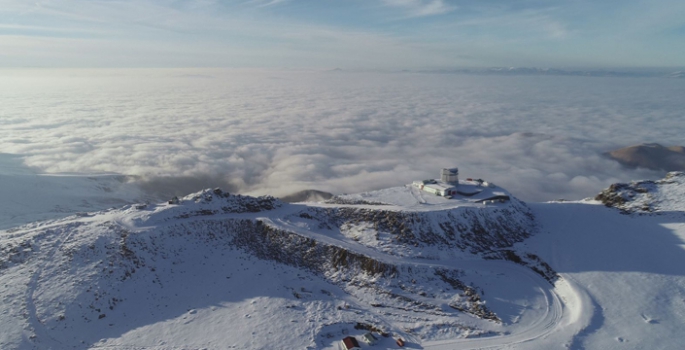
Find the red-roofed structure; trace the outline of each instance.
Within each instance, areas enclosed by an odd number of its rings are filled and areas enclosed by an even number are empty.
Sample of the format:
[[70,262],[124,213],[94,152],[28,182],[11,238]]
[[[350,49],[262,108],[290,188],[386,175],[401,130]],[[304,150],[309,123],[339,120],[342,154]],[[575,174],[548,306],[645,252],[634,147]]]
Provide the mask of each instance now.
[[347,350],[361,350],[357,341],[355,337],[354,337],[349,336],[342,339],[342,344],[344,349]]

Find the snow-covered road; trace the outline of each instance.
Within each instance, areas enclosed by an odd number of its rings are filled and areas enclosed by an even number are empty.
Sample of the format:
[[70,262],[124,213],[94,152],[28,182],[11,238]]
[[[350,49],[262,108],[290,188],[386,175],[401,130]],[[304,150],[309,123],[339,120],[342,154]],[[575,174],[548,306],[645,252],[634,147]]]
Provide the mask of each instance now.
[[505,326],[504,335],[498,335],[474,338],[423,342],[422,346],[426,349],[443,350],[500,348],[525,349],[529,348],[539,349],[541,345],[549,341],[549,345],[558,344],[559,339],[572,339],[574,335],[587,326],[592,317],[593,305],[588,295],[577,284],[563,276],[553,286],[546,280],[528,268],[507,261],[475,259],[461,259],[448,261],[438,260],[413,260],[386,254],[356,242],[336,238],[309,228],[295,225],[285,219],[274,219],[267,217],[258,217],[257,219],[272,227],[288,231],[365,255],[382,262],[398,266],[403,265],[438,267],[468,271],[487,272],[494,275],[501,274],[509,276],[523,284],[528,284],[534,288],[539,296],[530,302],[544,301],[543,305],[535,305],[543,310],[536,319],[531,320],[527,323],[522,323]]

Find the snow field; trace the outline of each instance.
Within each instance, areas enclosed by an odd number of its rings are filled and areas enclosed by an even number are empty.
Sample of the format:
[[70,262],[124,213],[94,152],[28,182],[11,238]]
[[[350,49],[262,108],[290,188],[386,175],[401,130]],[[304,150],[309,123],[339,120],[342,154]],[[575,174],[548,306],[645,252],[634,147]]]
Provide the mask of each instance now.
[[[348,197],[368,202],[361,205],[319,203],[285,204],[272,199],[231,196],[213,190],[185,196],[178,205],[161,204],[135,205],[16,227],[0,233],[0,297],[4,307],[0,312],[0,349],[98,348],[119,349],[262,349],[285,348],[337,349],[341,337],[366,333],[358,325],[378,327],[408,341],[408,349],[626,349],[679,348],[685,329],[685,210],[670,198],[681,191],[672,181],[651,191],[657,213],[626,215],[591,201],[531,204],[530,209],[518,201],[485,205],[441,198],[423,199],[406,186]],[[552,284],[528,267],[510,261],[481,259],[488,243],[524,256],[533,252],[560,274]],[[496,237],[493,221],[524,229],[534,216],[536,235],[511,236],[512,241],[482,241]],[[385,231],[382,220],[400,220],[414,236],[403,236]],[[445,222],[486,227],[467,240]],[[315,257],[317,251],[343,254],[341,266]],[[370,273],[360,266],[365,262],[377,267],[393,267],[391,273]],[[493,310],[500,322],[475,317],[474,311]],[[374,348],[397,348],[391,338],[383,338]],[[478,296],[475,300],[465,292],[469,287]],[[319,266],[307,265],[309,260],[322,262]],[[454,288],[454,283],[462,283],[465,289]]]
[[[11,348],[71,347],[96,348],[224,348],[269,349],[275,343],[304,348],[333,348],[345,334],[362,334],[354,326],[358,323],[380,327],[398,335],[416,346],[429,339],[450,339],[502,334],[502,326],[456,310],[449,305],[466,308],[485,306],[487,301],[471,301],[433,273],[437,269],[473,285],[477,294],[486,292],[477,283],[488,280],[493,290],[503,290],[501,286],[516,286],[508,297],[495,291],[493,307],[505,317],[504,324],[517,326],[547,312],[537,306],[526,312],[527,305],[543,303],[544,293],[535,291],[548,283],[525,268],[505,262],[480,260],[447,262],[428,260],[412,261],[374,249],[371,231],[365,232],[365,240],[346,238],[343,230],[336,233],[305,225],[305,220],[289,221],[308,206],[276,204],[273,210],[257,212],[242,211],[260,205],[272,207],[271,200],[221,195],[206,191],[183,198],[180,205],[165,204],[128,207],[28,226],[6,234],[5,238],[17,245],[26,244],[30,253],[15,263],[9,262],[1,277],[14,289],[6,296],[19,312],[3,315],[2,323],[14,322],[21,327],[1,335],[0,346]],[[257,259],[248,251],[235,249],[225,228],[241,220],[259,222],[334,247],[339,247],[399,268],[399,277],[386,278],[352,271],[329,269],[322,276],[300,266],[287,266],[273,261]],[[527,276],[522,282],[512,277],[518,273]],[[486,270],[492,273],[483,278]]]
[[612,349],[679,348],[685,329],[685,270],[685,253],[682,246],[685,241],[685,213],[681,211],[642,215],[622,215],[618,210],[583,202],[577,203],[544,203],[531,205],[543,229],[540,233],[525,242],[527,248],[533,250],[552,265],[571,286],[577,290],[574,294],[580,296],[580,303],[574,302],[567,297],[568,313],[579,319],[582,326],[571,339],[564,342],[572,349]]

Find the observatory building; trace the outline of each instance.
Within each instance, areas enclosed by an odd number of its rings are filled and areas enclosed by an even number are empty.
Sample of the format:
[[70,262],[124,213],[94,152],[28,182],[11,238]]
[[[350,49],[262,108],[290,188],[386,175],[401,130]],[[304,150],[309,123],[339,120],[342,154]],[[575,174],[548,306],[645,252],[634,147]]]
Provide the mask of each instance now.
[[459,185],[458,174],[458,168],[444,168],[441,172],[441,176],[439,181],[433,179],[414,181],[413,185],[423,191],[439,196],[446,197],[450,197],[457,194],[457,186]]
[[459,181],[458,180],[458,168],[443,168],[441,174],[441,182],[452,185],[457,186],[458,186]]

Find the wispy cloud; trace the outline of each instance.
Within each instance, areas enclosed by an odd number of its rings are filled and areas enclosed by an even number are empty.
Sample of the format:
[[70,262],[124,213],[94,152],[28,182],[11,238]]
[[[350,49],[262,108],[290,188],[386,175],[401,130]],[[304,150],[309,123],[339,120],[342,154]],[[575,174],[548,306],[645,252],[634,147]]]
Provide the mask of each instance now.
[[[682,28],[685,24],[685,4],[676,0],[628,0],[612,5],[585,0],[569,2],[530,1],[518,2],[503,1],[397,0],[314,2],[295,0],[176,1],[166,0],[140,0],[96,1],[74,0],[28,2],[19,0],[0,0],[0,27],[4,36],[44,37],[56,51],[78,57],[77,46],[59,38],[98,39],[89,43],[88,66],[178,66],[222,66],[388,68],[430,68],[465,65],[524,66],[634,66],[681,65],[685,60],[685,51],[680,44],[685,38]],[[36,61],[36,65],[53,66],[58,62],[38,48],[25,51],[24,61]],[[126,52],[128,58],[117,64],[110,55],[97,55],[115,46],[144,48]],[[17,61],[4,59],[0,51],[0,66],[15,65]],[[82,57],[67,66],[76,66],[85,62]],[[329,38],[343,38],[336,47]],[[464,61],[465,53],[477,59]],[[158,55],[154,52],[175,53]]]
[[420,17],[444,14],[455,10],[456,6],[449,5],[443,0],[382,0],[385,5],[404,9],[409,17]]
[[265,1],[260,1],[259,7],[266,7],[275,5],[282,4],[290,0],[269,0]]

